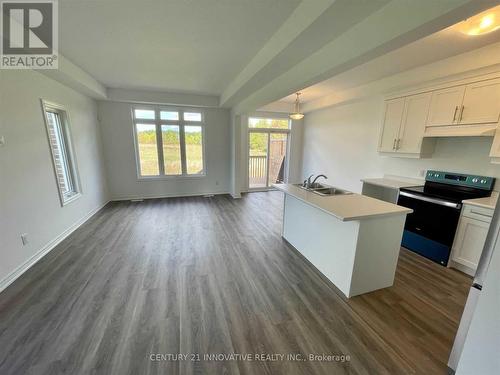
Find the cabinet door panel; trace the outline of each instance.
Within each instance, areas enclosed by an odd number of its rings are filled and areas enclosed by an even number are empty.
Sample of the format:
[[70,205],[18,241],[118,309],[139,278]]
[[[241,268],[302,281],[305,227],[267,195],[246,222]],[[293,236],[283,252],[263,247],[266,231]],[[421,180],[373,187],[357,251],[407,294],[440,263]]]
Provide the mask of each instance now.
[[477,266],[486,238],[489,227],[489,223],[464,217],[462,216],[458,227],[456,237],[453,246],[453,250],[452,259],[456,262],[464,265],[475,270]]
[[401,123],[404,107],[405,98],[400,98],[389,100],[385,102],[385,111],[384,120],[382,126],[382,133],[380,139],[379,151],[386,152],[395,152],[395,141],[397,140]]
[[460,123],[463,124],[488,123],[495,123],[499,120],[500,112],[500,79],[495,79],[493,80],[483,81],[467,85],[465,91],[462,113],[460,117]]
[[424,133],[428,114],[431,97],[431,93],[426,93],[407,97],[405,101],[405,105],[402,122],[399,133],[398,152],[405,153],[420,153]]
[[427,123],[427,126],[443,126],[456,124],[458,118],[459,110],[463,100],[465,89],[465,85],[439,90],[432,92],[432,96],[431,101]]
[[493,137],[492,147],[491,147],[489,156],[491,157],[500,158],[500,129],[497,128],[495,132],[494,139]]

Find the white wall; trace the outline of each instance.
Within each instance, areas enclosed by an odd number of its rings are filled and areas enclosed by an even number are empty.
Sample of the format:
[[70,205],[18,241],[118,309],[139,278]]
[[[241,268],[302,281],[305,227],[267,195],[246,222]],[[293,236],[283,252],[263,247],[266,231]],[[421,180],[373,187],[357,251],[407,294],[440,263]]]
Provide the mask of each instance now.
[[378,177],[388,174],[419,178],[421,170],[433,169],[454,171],[500,177],[500,165],[491,164],[488,156],[492,141],[492,137],[447,138],[437,139],[436,148],[432,158],[424,159],[408,159],[380,156],[377,152],[380,126],[383,108],[383,97],[375,97],[361,101],[323,109],[307,113],[304,119],[303,175],[325,173],[329,178],[328,183],[357,192],[361,191],[361,178]]
[[[40,74],[32,71],[10,71],[2,70],[0,74],[0,136],[5,136],[6,144],[0,147],[0,290],[10,277],[41,250],[50,245],[52,241],[107,202],[107,194],[104,169],[102,162],[100,136],[96,118],[97,114],[95,101]],[[40,101],[40,98],[64,105],[70,113],[70,124],[79,171],[83,195],[75,201],[61,208]],[[23,247],[20,236],[23,232],[29,235],[29,243]]]
[[246,190],[244,183],[244,173],[245,164],[244,159],[245,155],[244,142],[244,124],[246,121],[246,116],[236,115],[231,111],[230,138],[231,145],[230,154],[230,172],[229,176],[230,180],[230,193],[233,198],[240,198],[242,191]]
[[205,142],[206,176],[145,181],[138,181],[137,176],[131,110],[132,104],[119,102],[101,101],[99,105],[99,119],[104,147],[104,156],[111,198],[116,200],[137,198],[228,193],[230,188],[230,121],[229,110],[214,108],[199,108],[204,111],[205,127]]
[[292,120],[290,136],[290,147],[289,164],[289,168],[288,183],[297,183],[302,182],[302,153],[303,147],[304,125],[304,120]]

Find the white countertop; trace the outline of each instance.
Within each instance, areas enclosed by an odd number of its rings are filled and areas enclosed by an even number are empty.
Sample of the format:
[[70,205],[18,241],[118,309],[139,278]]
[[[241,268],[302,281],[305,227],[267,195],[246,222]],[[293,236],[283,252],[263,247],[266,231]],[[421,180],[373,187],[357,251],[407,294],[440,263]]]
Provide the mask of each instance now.
[[411,209],[355,193],[342,195],[330,196],[321,196],[291,184],[273,184],[275,188],[325,212],[330,214],[342,221],[349,221],[366,219],[370,218],[394,215],[405,215],[412,212]]
[[399,189],[405,187],[416,186],[423,185],[423,182],[413,181],[408,181],[400,180],[392,178],[385,177],[383,178],[371,178],[361,179],[362,182],[370,184],[384,187],[394,189]]
[[491,196],[489,197],[471,199],[463,200],[462,203],[475,206],[491,209],[495,209],[496,204],[498,199],[498,192],[493,192]]

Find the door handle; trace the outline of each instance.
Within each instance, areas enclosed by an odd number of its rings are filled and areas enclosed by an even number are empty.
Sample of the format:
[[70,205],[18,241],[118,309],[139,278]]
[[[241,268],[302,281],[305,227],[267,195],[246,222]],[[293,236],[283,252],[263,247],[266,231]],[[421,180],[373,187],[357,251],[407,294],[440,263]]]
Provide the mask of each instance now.
[[400,143],[401,139],[399,137],[397,140],[396,146],[396,150],[399,150],[400,148]]
[[396,150],[396,143],[397,141],[395,137],[393,144],[393,148],[391,149]]
[[458,106],[456,106],[455,109],[453,118],[452,122],[455,122],[456,116],[458,110]]

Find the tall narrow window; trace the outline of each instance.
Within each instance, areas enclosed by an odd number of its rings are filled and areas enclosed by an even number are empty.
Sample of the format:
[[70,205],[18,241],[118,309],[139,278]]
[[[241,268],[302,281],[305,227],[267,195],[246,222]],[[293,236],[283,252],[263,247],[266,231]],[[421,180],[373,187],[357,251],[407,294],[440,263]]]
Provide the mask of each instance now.
[[163,150],[164,165],[165,175],[182,175],[181,152],[180,132],[179,125],[161,125]]
[[140,173],[144,176],[155,176],[159,175],[158,157],[157,150],[157,139],[156,128],[154,124],[144,124],[138,123],[136,126],[137,141],[140,164]]
[[138,176],[143,178],[186,176],[201,176],[205,175],[203,130],[204,126],[202,113],[198,111],[178,109],[166,109],[154,107],[135,108],[133,112],[136,140],[137,162]]
[[196,126],[190,125],[185,127],[185,133],[186,155],[186,166],[187,174],[201,174],[204,172],[203,167],[203,154],[202,139],[203,135],[201,126]]
[[49,145],[51,152],[60,201],[63,206],[81,195],[79,184],[75,158],[72,147],[68,112],[62,106],[44,101],[42,99],[42,104],[48,137]]

